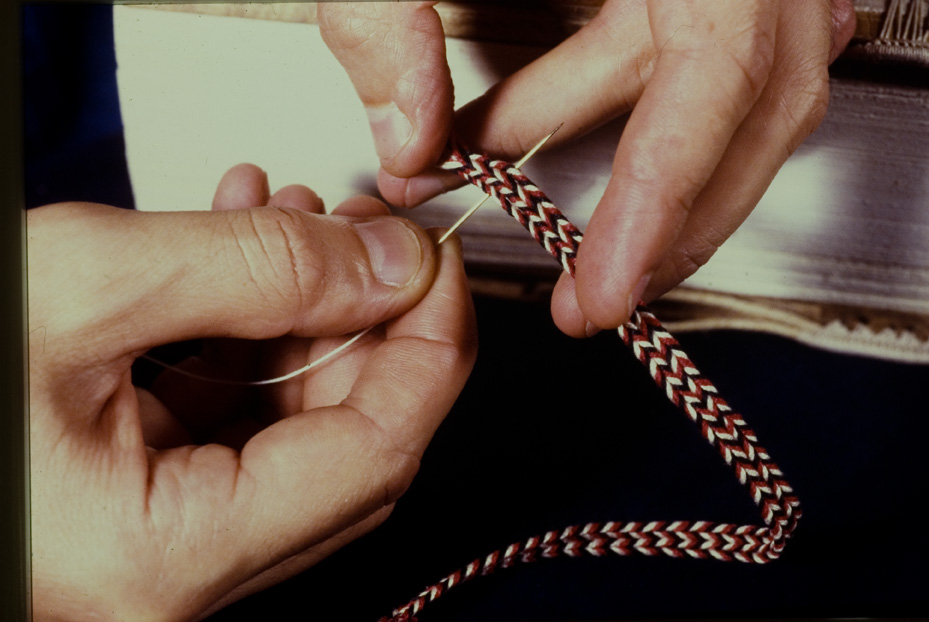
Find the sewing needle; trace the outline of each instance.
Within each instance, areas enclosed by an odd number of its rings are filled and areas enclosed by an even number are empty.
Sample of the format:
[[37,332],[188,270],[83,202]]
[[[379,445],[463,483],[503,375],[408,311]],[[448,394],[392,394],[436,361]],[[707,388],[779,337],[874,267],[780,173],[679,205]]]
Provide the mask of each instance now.
[[[265,380],[251,381],[243,381],[227,380],[202,376],[163,362],[144,353],[141,357],[172,371],[199,380],[217,383],[245,386],[256,386],[273,384],[285,381],[305,373],[313,368],[338,355],[360,339],[371,330],[373,326],[360,331],[343,344],[317,359],[304,366],[285,375]],[[487,194],[476,204],[472,207],[440,238],[437,244],[441,244],[473,214],[491,195]],[[527,161],[562,127],[563,122],[513,165],[518,169]]]
[[[487,194],[478,202],[466,211],[451,228],[446,231],[436,243],[440,245],[464,223],[469,218],[489,199],[491,195]],[[518,161],[513,165],[517,168],[521,167],[563,126],[563,122],[533,147]]]

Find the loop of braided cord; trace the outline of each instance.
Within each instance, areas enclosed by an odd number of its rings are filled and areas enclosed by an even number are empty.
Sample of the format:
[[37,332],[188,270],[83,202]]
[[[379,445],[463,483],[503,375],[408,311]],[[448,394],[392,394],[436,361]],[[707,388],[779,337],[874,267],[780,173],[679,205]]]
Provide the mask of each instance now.
[[[759,507],[765,526],[679,521],[587,523],[545,533],[496,551],[447,576],[378,622],[411,622],[427,604],[462,582],[523,562],[531,562],[539,558],[640,554],[651,556],[663,555],[761,564],[778,558],[801,515],[799,502],[780,471],[741,416],[730,409],[711,382],[700,373],[672,335],[666,331],[654,315],[640,304],[626,324],[617,332],[671,402],[697,424],[703,437],[716,448]],[[520,222],[569,274],[574,275],[576,257],[583,235],[515,165],[454,146],[442,169],[451,170],[496,199],[507,213]]]

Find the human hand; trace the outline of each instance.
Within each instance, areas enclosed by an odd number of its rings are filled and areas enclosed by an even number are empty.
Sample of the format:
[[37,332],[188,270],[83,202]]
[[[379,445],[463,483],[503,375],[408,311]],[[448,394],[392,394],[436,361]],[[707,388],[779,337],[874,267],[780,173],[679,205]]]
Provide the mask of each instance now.
[[587,228],[576,266],[576,280],[562,274],[552,298],[554,322],[566,333],[579,336],[622,324],[640,298],[651,300],[681,282],[702,266],[750,213],[789,154],[816,128],[828,104],[828,66],[845,47],[854,32],[855,18],[852,0],[706,1],[606,0],[597,17],[558,47],[495,86],[454,114],[441,25],[432,3],[320,3],[319,21],[324,40],[347,70],[369,114],[381,165],[378,188],[388,201],[410,207],[460,184],[455,178],[432,169],[453,128],[470,148],[512,161],[563,121],[564,125],[547,146],[560,144],[632,110],[613,160],[612,176]]
[[[456,240],[436,248],[424,230],[386,214],[385,205],[366,196],[350,200],[335,210],[343,216],[321,216],[322,202],[307,187],[289,186],[269,197],[266,177],[256,166],[240,165],[226,173],[214,198],[214,213],[139,213],[88,204],[64,204],[31,210],[28,216],[30,343],[30,420],[33,612],[36,620],[184,620],[200,618],[237,599],[296,574],[383,521],[416,472],[422,452],[465,382],[475,356],[474,319]],[[204,383],[166,370],[148,391],[132,386],[130,367],[137,357],[158,344],[207,337],[202,355],[182,364],[188,371],[249,380],[276,376],[315,359],[344,340],[338,336],[383,322],[342,355],[296,379],[260,388]]]

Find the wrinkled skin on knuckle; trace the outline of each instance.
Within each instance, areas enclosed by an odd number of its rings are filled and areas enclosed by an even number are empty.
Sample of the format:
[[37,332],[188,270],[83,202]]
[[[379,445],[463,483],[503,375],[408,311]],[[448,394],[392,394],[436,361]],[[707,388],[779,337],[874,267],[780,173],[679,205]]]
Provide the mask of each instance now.
[[392,467],[384,481],[383,496],[380,501],[380,508],[391,506],[409,489],[422,464],[420,456],[397,446],[389,448],[386,459]]
[[[613,174],[617,176],[622,175],[624,192],[634,192],[630,197],[633,201],[646,205],[659,206],[663,213],[676,214],[684,219],[690,213],[694,200],[704,185],[699,173],[689,170],[675,170],[674,185],[668,184],[669,174],[660,164],[662,156],[661,146],[656,143],[644,145],[637,153],[637,157],[627,163],[623,169],[617,169],[614,162]],[[624,203],[620,202],[603,204],[611,209],[616,209]],[[642,202],[643,196],[648,198]],[[593,218],[597,218],[596,211]]]
[[676,3],[674,10],[666,14],[667,4],[650,9],[658,54],[673,54],[681,65],[691,65],[697,70],[708,71],[707,79],[716,82],[723,93],[743,99],[757,99],[765,86],[775,61],[777,21],[777,3],[759,1],[755,2],[737,2],[732,10],[722,6],[710,13],[701,3],[687,2]]
[[769,8],[756,8],[725,42],[724,48],[728,53],[729,59],[736,71],[742,74],[751,97],[756,99],[764,89],[775,63],[777,49],[776,42],[776,26],[777,22],[776,11],[773,7],[776,3],[764,2]]
[[312,216],[286,209],[269,207],[231,212],[230,227],[232,234],[227,243],[227,252],[239,260],[233,263],[238,265],[241,273],[250,286],[274,313],[274,317],[292,317],[307,305],[319,288],[324,286],[327,280],[327,269],[315,261],[317,253],[313,251],[306,219]]
[[362,46],[369,41],[379,25],[383,23],[386,16],[382,7],[375,3],[367,3],[353,2],[349,3],[335,2],[318,4],[317,13],[318,23],[324,40],[334,53],[353,50]]
[[419,470],[421,463],[421,456],[410,448],[407,439],[402,438],[377,423],[376,419],[347,402],[341,405],[347,409],[344,415],[354,419],[353,427],[354,445],[365,463],[369,474],[369,501],[362,510],[363,515],[369,515],[396,502],[408,489]]
[[671,249],[654,274],[645,293],[646,302],[652,300],[675,288],[688,278],[694,274],[709,261],[720,245],[709,242],[687,245],[678,244]]
[[[638,98],[644,90],[654,68],[657,56],[654,46],[641,44],[630,40],[627,25],[631,22],[636,23],[648,18],[643,15],[647,12],[645,0],[624,0],[620,2],[608,0],[593,19],[583,27],[588,40],[605,45],[606,55],[613,68],[612,74],[617,84],[631,81],[635,82],[635,87],[629,90],[628,99],[619,103],[621,110],[631,110]],[[606,92],[594,92],[589,95],[594,98],[610,99]],[[632,59],[625,62],[611,62],[615,59]]]
[[784,79],[789,81],[782,91],[779,103],[791,138],[787,152],[792,153],[821,123],[825,117],[830,102],[830,90],[828,74],[825,65],[809,59],[800,59],[800,64],[795,66]]
[[790,137],[787,147],[788,154],[793,152],[820,124],[824,118],[829,104],[829,86],[828,63],[836,34],[832,16],[833,2],[819,0],[815,2],[793,2],[784,8],[778,31],[778,64],[772,78],[773,87],[767,90],[779,98],[778,105]]
[[320,297],[332,279],[332,274],[326,263],[320,261],[320,248],[328,250],[328,246],[318,233],[312,230],[308,219],[317,219],[319,216],[288,210],[279,210],[276,225],[280,235],[280,251],[277,256],[283,264],[282,268],[288,278],[292,279],[292,291],[289,292],[299,309],[306,309]]
[[384,3],[320,3],[318,13],[321,34],[328,47],[347,71],[365,103],[383,103],[370,100],[377,94],[392,93],[396,75],[390,71],[381,71],[381,67],[396,67],[399,58],[402,39],[397,37],[391,18],[391,5]]
[[434,28],[432,21],[438,17],[429,14],[431,3],[388,3],[384,2],[338,3],[319,4],[318,19],[323,40],[347,71],[365,104],[382,104],[392,97],[399,86],[397,82],[403,78],[398,69],[412,67],[414,71],[418,64],[411,61],[428,55]]
[[818,80],[810,84],[808,88],[803,91],[805,105],[801,106],[806,122],[803,127],[803,133],[806,137],[810,134],[821,124],[825,117],[830,103],[830,88],[827,74],[822,73]]
[[790,155],[812,134],[825,118],[829,104],[829,92],[828,79],[805,85],[802,90],[789,96],[780,96],[779,103],[782,117],[786,123],[789,140],[786,145],[786,156]]
[[669,264],[673,270],[673,277],[675,285],[685,280],[694,274],[709,261],[719,248],[725,239],[722,235],[716,236],[705,233],[695,237],[686,244],[677,247],[669,254]]

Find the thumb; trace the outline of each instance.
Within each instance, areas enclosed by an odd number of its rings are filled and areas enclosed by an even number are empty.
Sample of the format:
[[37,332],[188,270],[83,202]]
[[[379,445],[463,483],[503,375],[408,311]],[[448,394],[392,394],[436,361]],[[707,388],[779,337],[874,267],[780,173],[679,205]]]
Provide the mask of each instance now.
[[65,204],[31,211],[28,218],[31,324],[44,327],[44,343],[72,364],[106,361],[143,351],[160,344],[205,337],[270,338],[288,334],[303,336],[339,335],[382,322],[413,307],[429,288],[434,274],[435,249],[426,232],[409,222],[395,217],[359,218],[320,215],[277,208],[257,208],[219,212],[143,213],[90,204]]
[[383,168],[395,177],[410,177],[418,174],[439,160],[450,133],[453,114],[453,88],[445,54],[444,32],[433,2],[389,2],[349,3],[324,2],[318,4],[318,21],[324,41],[348,73],[367,111],[377,152]]

